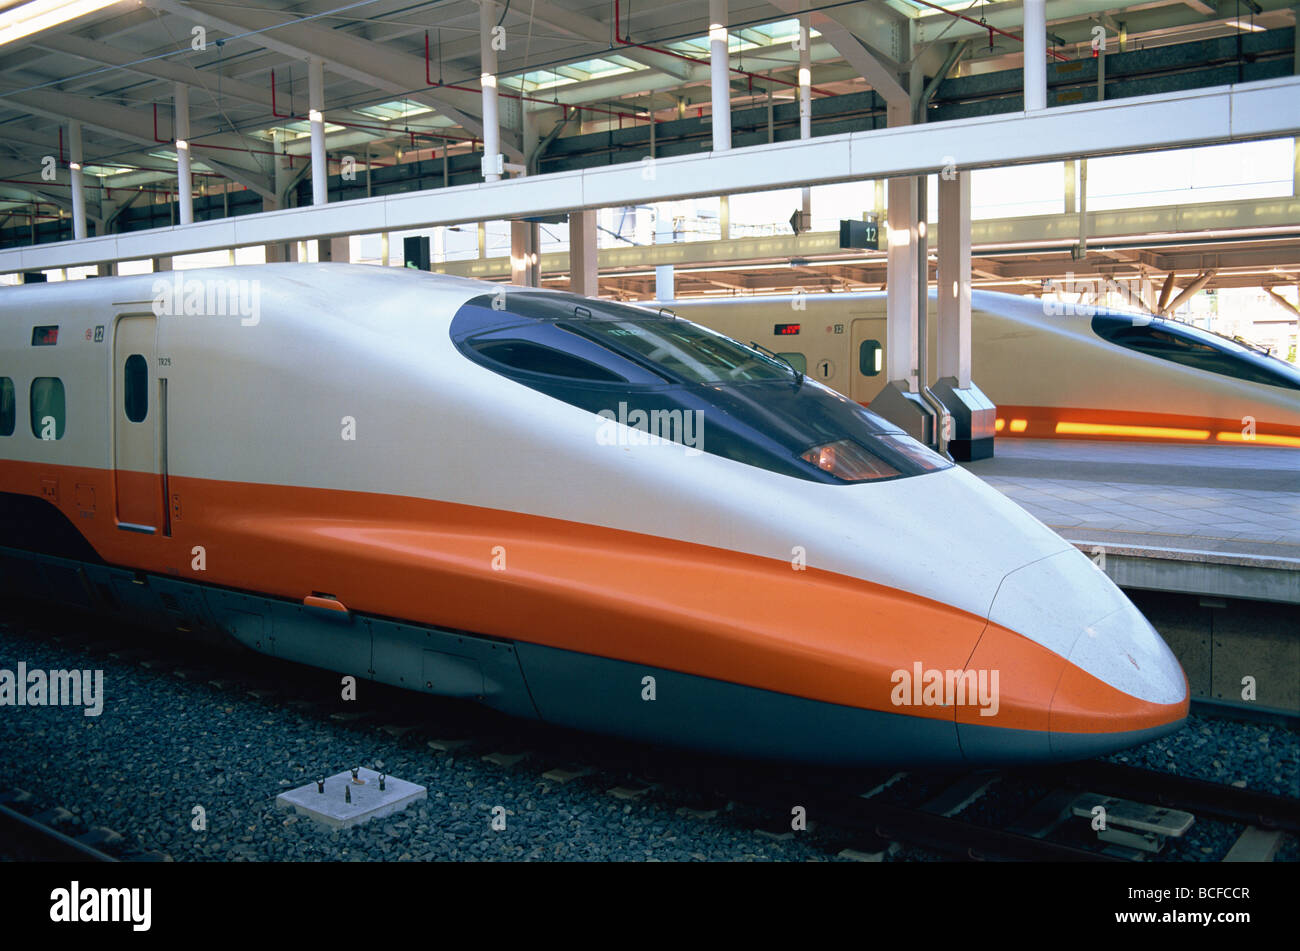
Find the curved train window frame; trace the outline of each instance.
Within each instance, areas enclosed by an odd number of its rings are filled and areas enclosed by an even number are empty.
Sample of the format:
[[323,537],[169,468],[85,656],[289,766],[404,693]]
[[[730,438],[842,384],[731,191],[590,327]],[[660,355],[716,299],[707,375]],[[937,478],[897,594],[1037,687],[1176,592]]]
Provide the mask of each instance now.
[[[860,374],[866,377],[878,377],[883,371],[883,347],[877,339],[866,339],[859,344],[858,367]],[[869,345],[873,348],[869,351],[872,357],[871,362],[871,367],[869,371],[865,368]]]
[[[803,387],[790,388],[791,368],[787,363],[712,329],[679,318],[613,304],[609,320],[593,315],[606,303],[536,290],[508,294],[505,308],[492,305],[494,297],[482,294],[463,303],[452,318],[449,334],[452,345],[467,360],[488,371],[594,415],[603,416],[628,395],[658,393],[666,412],[701,412],[713,406],[708,422],[719,429],[703,451],[741,464],[806,481],[835,485],[855,485],[801,458],[811,443],[849,437],[871,447],[882,438],[902,434],[851,400],[810,378]],[[780,369],[772,378],[704,381],[676,374],[671,366],[659,366],[638,349],[621,346],[617,335],[589,332],[588,327],[629,324],[634,319],[639,322],[680,321],[752,354],[754,360]],[[560,352],[622,376],[622,380],[600,380],[537,372],[491,357],[487,343],[514,339]],[[879,450],[868,449],[899,469],[898,474],[871,480],[877,482],[914,477],[952,466],[909,459],[886,441]],[[771,391],[778,403],[801,398],[815,401],[819,429],[798,417],[774,415],[768,399],[754,390]]]
[[[739,386],[776,384],[789,385],[792,368],[760,350],[703,325],[678,317],[665,318],[661,316],[636,314],[625,318],[585,322],[572,320],[558,322],[561,329],[582,337],[606,349],[627,361],[643,367],[674,385],[701,386]],[[704,332],[699,339],[715,338],[720,346],[734,346],[748,353],[747,363],[759,367],[771,367],[772,375],[755,378],[739,378],[735,376],[745,364],[734,366],[727,377],[698,378],[689,373],[689,364],[679,360],[680,368],[658,361],[634,347],[623,345],[620,338],[625,335],[637,335],[623,327],[613,333],[603,333],[603,325],[614,324],[626,325],[632,323],[652,325],[658,322],[691,326]],[[602,335],[583,331],[586,326],[602,328]]]
[[[35,377],[29,388],[29,414],[32,434],[40,441],[57,441],[62,439],[66,432],[67,402],[65,385],[60,377]],[[46,439],[42,436],[43,420],[47,417],[52,417],[55,423],[55,434],[53,440]],[[57,408],[45,405],[52,397],[56,400]],[[38,397],[38,387],[49,390],[48,394],[44,392]]]
[[[553,328],[582,340],[586,346],[608,356],[612,364],[591,360],[591,354],[572,354],[609,370],[623,374],[625,382],[616,385],[631,387],[692,385],[707,386],[790,382],[790,367],[756,349],[704,325],[697,324],[662,309],[656,312],[616,302],[596,301],[563,292],[521,291],[506,294],[500,304],[490,294],[467,300],[452,322],[451,334],[454,345],[475,362],[485,363],[477,348],[482,335],[503,335],[506,331],[527,328],[527,336],[540,327]],[[654,361],[634,347],[623,345],[615,333],[608,332],[607,325],[654,324],[689,325],[706,338],[714,338],[721,344],[745,350],[755,366],[771,366],[771,376],[760,379],[693,379],[691,373]],[[550,379],[599,384],[582,378],[543,376]],[[494,367],[511,365],[488,360]],[[512,373],[530,372],[510,367]],[[460,332],[455,325],[462,322]],[[543,346],[549,344],[533,340]]]
[[12,436],[16,430],[17,410],[16,389],[12,377],[0,377],[0,437]]
[[[1191,369],[1223,376],[1253,384],[1300,390],[1300,372],[1290,378],[1283,368],[1292,370],[1286,363],[1277,368],[1270,363],[1273,359],[1225,338],[1220,342],[1213,333],[1185,326],[1177,322],[1155,317],[1135,320],[1133,315],[1104,312],[1092,316],[1091,328],[1098,337],[1114,346]],[[1160,345],[1142,346],[1143,341],[1154,341],[1157,333],[1167,336],[1171,342]]]
[[[579,356],[523,338],[499,336],[495,333],[473,335],[465,340],[466,348],[478,361],[507,369],[509,378],[517,375],[533,379],[560,380],[577,384],[603,384],[627,387],[632,384],[612,370]],[[492,349],[514,345],[552,354],[575,365],[581,364],[598,372],[603,376],[582,376],[531,369],[493,355]]]
[[[633,392],[646,392],[675,384],[642,363],[583,335],[569,332],[560,320],[534,318],[521,320],[516,318],[512,321],[474,329],[457,334],[453,325],[452,344],[471,361],[497,374],[525,385],[549,383],[575,387]],[[615,377],[602,379],[558,375],[529,370],[497,359],[484,352],[487,344],[512,339],[556,352],[575,360],[581,361]],[[555,331],[582,342],[588,349],[587,353],[575,353],[529,337]],[[609,359],[608,365],[589,358],[595,354]],[[628,372],[641,376],[640,380],[628,379]]]
[[127,419],[133,423],[142,423],[147,419],[149,406],[149,371],[147,359],[141,354],[130,354],[124,363],[123,380],[123,409]]

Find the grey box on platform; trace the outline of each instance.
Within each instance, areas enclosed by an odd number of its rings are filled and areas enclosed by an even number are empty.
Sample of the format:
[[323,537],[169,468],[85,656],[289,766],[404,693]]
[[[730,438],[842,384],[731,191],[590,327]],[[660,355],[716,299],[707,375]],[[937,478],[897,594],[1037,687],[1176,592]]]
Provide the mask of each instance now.
[[[324,783],[324,793],[320,792],[316,782],[279,794],[276,799],[277,809],[291,809],[334,828],[346,828],[403,810],[410,804],[427,798],[427,788],[389,776],[385,776],[384,789],[380,790],[379,773],[361,767],[354,782],[351,769],[328,777]],[[346,801],[349,789],[351,801]]]

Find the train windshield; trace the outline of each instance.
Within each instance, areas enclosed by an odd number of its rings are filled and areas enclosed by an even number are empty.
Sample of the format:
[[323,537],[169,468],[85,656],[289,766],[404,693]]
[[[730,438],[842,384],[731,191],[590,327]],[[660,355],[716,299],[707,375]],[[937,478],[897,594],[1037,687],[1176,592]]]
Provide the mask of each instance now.
[[807,480],[836,484],[903,478],[950,467],[952,463],[901,433],[898,427],[832,390],[808,379],[783,359],[671,314],[564,293],[504,290],[465,302],[452,320],[451,337],[458,349],[473,362],[523,385],[613,422],[706,453]]
[[1098,313],[1092,319],[1093,331],[1106,340],[1120,346],[1186,366],[1254,383],[1300,390],[1300,370],[1285,362],[1226,337],[1180,322],[1142,315],[1124,315],[1113,313]]
[[635,319],[619,318],[566,320],[561,325],[565,330],[645,361],[675,378],[691,383],[736,383],[792,379],[792,368],[750,347],[689,321],[651,316],[647,319],[639,316]]

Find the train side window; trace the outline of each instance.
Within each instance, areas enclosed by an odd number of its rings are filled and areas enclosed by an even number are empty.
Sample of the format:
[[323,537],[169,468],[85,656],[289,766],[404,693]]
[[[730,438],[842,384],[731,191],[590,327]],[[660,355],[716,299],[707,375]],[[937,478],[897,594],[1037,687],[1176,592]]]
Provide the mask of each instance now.
[[542,375],[603,382],[627,382],[622,376],[589,361],[549,347],[542,346],[526,340],[515,339],[470,341],[476,352],[492,360],[517,370]]
[[0,377],[0,436],[9,436],[14,433],[16,422],[16,405],[14,384],[12,379],[7,377]]
[[33,435],[42,440],[59,440],[64,435],[65,427],[66,406],[64,384],[60,378],[42,377],[33,380],[30,390],[30,421]]
[[1235,341],[1196,327],[1154,317],[1137,320],[1133,315],[1103,312],[1093,316],[1092,327],[1097,335],[1111,343],[1148,355],[1196,369],[1255,383],[1300,390],[1300,373],[1291,365]]
[[124,408],[128,420],[135,423],[141,422],[146,418],[148,410],[148,368],[144,355],[134,354],[127,357],[124,370]]
[[781,352],[776,355],[789,362],[796,371],[802,374],[807,374],[807,362],[806,357],[803,353],[797,352]]
[[859,368],[862,375],[867,376],[876,376],[882,371],[883,355],[883,350],[878,340],[866,340],[861,343],[859,350]]

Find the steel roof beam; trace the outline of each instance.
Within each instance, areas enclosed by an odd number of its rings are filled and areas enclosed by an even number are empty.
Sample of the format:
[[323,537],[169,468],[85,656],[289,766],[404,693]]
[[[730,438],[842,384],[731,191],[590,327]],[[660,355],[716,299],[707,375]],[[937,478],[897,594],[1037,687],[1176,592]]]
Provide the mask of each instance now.
[[[51,192],[43,190],[37,186],[29,185],[8,181],[0,181],[0,193],[7,201],[24,201],[30,204],[34,200],[53,205],[67,212],[71,213],[71,199],[67,196],[57,195]],[[0,171],[0,177],[5,174]]]
[[[170,139],[159,140],[155,137],[152,119],[145,113],[102,99],[43,90],[12,92],[0,87],[0,104],[8,104],[32,113],[56,119],[78,120],[118,139],[149,146],[170,145]],[[204,143],[242,150],[251,150],[250,144],[239,137],[226,134],[204,136],[201,132],[195,139]],[[232,152],[228,164],[241,164],[252,170],[260,170],[260,165],[252,151]],[[159,123],[159,133],[169,133],[171,125],[170,108],[164,108],[165,121]]]
[[[909,122],[911,109],[909,94],[899,81],[895,71],[881,62],[848,28],[824,14],[815,13],[810,16],[812,28],[818,31],[825,40],[830,43],[844,60],[854,69],[886,100],[893,112],[906,108]],[[800,11],[800,0],[771,0],[772,4],[789,15],[797,15]]]
[[213,102],[217,102],[217,87],[219,81],[221,96],[226,95],[255,104],[269,111],[271,107],[270,89],[223,77],[218,78],[215,71],[208,72],[165,59],[154,59],[141,63],[139,54],[71,35],[42,35],[35,42],[47,49],[75,56],[94,63],[122,68],[142,76],[171,83],[179,82],[205,92]]
[[[322,27],[313,22],[285,22],[281,14],[271,11],[197,1],[183,3],[178,0],[146,0],[151,6],[171,12],[191,21],[221,28],[235,34],[256,30],[261,31],[249,41],[288,56],[300,58],[321,57],[331,71],[417,101],[435,109],[475,135],[483,135],[483,125],[476,111],[480,106],[478,93],[433,87],[415,92],[423,81],[425,64],[422,59],[343,32]],[[513,160],[522,162],[522,154],[515,145],[503,146],[503,151],[509,152]]]
[[[564,9],[549,0],[530,0],[529,7],[535,20],[549,26],[599,45],[603,50],[609,47],[612,26],[608,23]],[[620,43],[621,38],[615,38],[615,44],[620,55],[681,80],[691,77],[692,69],[690,64],[674,57]]]
[[1105,102],[1056,107],[1029,114],[1019,113],[856,132],[657,160],[653,177],[637,162],[419,192],[399,193],[312,207],[262,213],[171,228],[0,251],[0,272],[308,239],[564,212],[576,210],[869,179],[909,176],[935,171],[955,141],[960,143],[960,168],[972,169],[1140,151],[1150,151],[1294,135],[1300,130],[1293,104],[1300,98],[1300,76]]
[[[159,143],[155,138],[151,122],[134,110],[109,102],[51,92],[45,90],[11,93],[0,90],[0,104],[16,105],[24,110],[58,120],[76,120],[118,139],[148,146],[171,146],[170,139]],[[209,145],[231,150],[221,152],[223,158],[211,158],[209,152],[202,155],[201,161],[215,171],[262,194],[269,194],[269,181],[258,158],[248,150],[249,144],[238,137],[229,135],[209,136],[199,135],[192,144],[198,147]],[[169,118],[165,131],[171,131]]]

